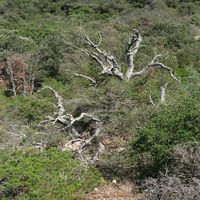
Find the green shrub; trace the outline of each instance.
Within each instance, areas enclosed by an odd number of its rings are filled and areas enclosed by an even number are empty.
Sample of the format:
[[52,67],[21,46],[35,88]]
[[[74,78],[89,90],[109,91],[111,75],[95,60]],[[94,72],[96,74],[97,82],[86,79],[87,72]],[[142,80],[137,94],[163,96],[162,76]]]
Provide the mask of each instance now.
[[191,22],[196,25],[200,26],[200,15],[198,14],[196,14],[191,17]]
[[6,112],[4,116],[4,117],[13,118],[13,117],[17,120],[22,120],[20,121],[26,124],[28,124],[37,123],[44,119],[45,116],[52,113],[54,108],[53,107],[52,103],[46,98],[37,99],[36,97],[26,96],[19,96],[17,97],[12,99],[8,99],[8,100],[4,106],[4,110],[2,110],[2,113]]
[[188,4],[183,4],[179,6],[178,13],[182,15],[190,15],[195,14],[196,8],[196,6],[192,3],[186,3]]
[[20,35],[18,30],[13,30],[3,29],[1,26],[0,28],[1,34],[0,41],[0,45],[1,53],[4,51],[8,52],[6,53],[12,52],[19,53],[23,53],[34,50],[36,47],[35,41],[28,37],[27,37],[24,35]]
[[168,7],[176,8],[179,4],[179,0],[166,0],[166,3]]
[[145,6],[146,5],[148,5],[152,2],[149,0],[130,0],[128,1],[136,7],[140,7],[141,8]]
[[162,108],[159,112],[152,114],[149,121],[142,129],[138,131],[138,135],[136,139],[132,142],[133,157],[136,156],[140,170],[142,175],[154,175],[158,173],[160,169],[163,169],[173,159],[170,155],[171,150],[177,145],[183,144],[192,141],[200,142],[200,107],[199,103],[200,97],[200,93],[195,91],[190,97],[183,98],[178,100],[175,105],[170,105]]
[[[30,18],[31,17],[36,14],[38,10],[37,5],[39,2],[39,0],[8,0],[2,5],[1,6],[1,12],[8,15],[4,15],[8,18],[13,14],[11,13],[14,12],[15,12],[17,17],[24,19]],[[8,10],[10,11],[13,11],[11,12],[8,12]]]
[[59,74],[59,70],[61,63],[63,59],[64,54],[64,50],[62,38],[56,35],[57,34],[53,34],[50,36],[46,37],[43,41],[42,47],[39,49],[38,56],[40,58],[38,63],[40,70],[42,70],[44,74],[45,77],[45,75],[48,77],[52,77],[56,78]]
[[100,175],[95,169],[90,167],[88,168],[81,166],[77,161],[73,160],[68,152],[60,152],[54,149],[50,149],[43,152],[44,153],[35,152],[35,150],[24,151],[17,151],[13,153],[9,153],[3,152],[0,153],[0,184],[0,199],[38,199],[45,200],[50,199],[69,200],[77,198],[84,194],[84,193],[89,191],[103,181]]
[[158,38],[162,38],[163,43],[162,45],[166,48],[181,48],[193,42],[193,38],[190,30],[187,25],[183,24],[178,24],[168,23],[159,23],[161,22],[157,23],[151,24],[145,28],[145,32],[144,36],[149,37],[150,37],[155,40],[156,37],[156,41],[160,39]]

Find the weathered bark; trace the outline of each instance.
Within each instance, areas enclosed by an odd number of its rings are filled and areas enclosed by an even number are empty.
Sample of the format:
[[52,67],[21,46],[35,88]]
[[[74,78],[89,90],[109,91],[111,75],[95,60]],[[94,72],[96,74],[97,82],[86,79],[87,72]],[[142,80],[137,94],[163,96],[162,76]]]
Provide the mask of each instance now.
[[157,60],[160,57],[162,57],[168,54],[166,52],[165,54],[161,54],[155,55],[155,56],[150,63],[141,70],[137,72],[132,73],[132,76],[141,76],[147,72],[149,70],[153,68],[160,68],[165,70],[168,71],[170,76],[177,81],[180,82],[180,80],[174,76],[173,71],[173,69],[169,67],[166,66],[162,63]]
[[[72,136],[73,134],[73,139],[65,144],[63,150],[67,150],[75,152],[80,156],[77,158],[85,162],[86,162],[85,158],[84,160],[82,154],[81,154],[84,150],[85,149],[91,145],[94,140],[98,140],[100,132],[101,134],[102,123],[99,119],[90,114],[86,113],[82,113],[77,117],[75,117],[71,114],[67,113],[64,107],[63,103],[63,99],[54,89],[49,86],[45,86],[45,87],[38,91],[39,92],[44,91],[42,90],[48,89],[53,92],[53,94],[56,100],[56,102],[55,106],[56,110],[53,116],[47,116],[47,119],[41,122],[40,126],[49,123],[53,123],[51,124],[55,125],[55,123],[59,123],[63,125],[64,126],[63,130],[68,131],[69,131]],[[93,123],[94,121],[95,125],[94,132],[90,132],[90,137],[86,139],[83,139],[81,133],[78,133],[75,126],[76,122],[80,121],[85,118],[90,118]],[[93,161],[97,159],[97,153],[96,152],[96,157],[89,160],[93,160]],[[100,155],[100,151],[98,154],[99,155]],[[88,163],[89,161],[87,160]]]
[[148,70],[158,68],[168,71],[170,76],[177,81],[180,82],[178,78],[177,79],[173,73],[173,72],[172,68],[168,67],[161,62],[158,61],[159,58],[166,56],[166,54],[161,54],[155,55],[155,56],[149,64],[139,71],[136,72],[134,71],[135,67],[134,60],[135,62],[135,57],[141,45],[142,39],[142,37],[137,29],[133,29],[132,34],[133,35],[129,38],[127,52],[127,70],[125,74],[122,73],[119,65],[114,55],[112,55],[109,51],[100,49],[100,47],[99,47],[102,42],[102,36],[99,32],[98,36],[99,40],[97,44],[96,44],[92,41],[88,35],[85,35],[86,43],[92,50],[84,49],[78,47],[69,43],[65,43],[82,52],[89,56],[98,63],[102,70],[99,74],[106,74],[117,77],[118,79],[123,80],[129,80],[134,77],[137,76],[141,76],[145,74]]
[[131,80],[129,79],[133,76],[134,66],[134,58],[137,53],[140,46],[141,41],[142,43],[142,38],[137,29],[133,29],[133,34],[131,38],[129,38],[128,46],[127,57],[127,64],[128,70],[127,68],[126,76],[127,80]]
[[99,46],[100,45],[102,41],[102,37],[101,34],[98,34],[99,38],[99,42],[96,44],[93,42],[91,40],[88,35],[85,35],[86,42],[93,50],[90,51],[85,49],[82,49],[76,46],[71,44],[72,43],[66,43],[65,41],[66,44],[71,46],[76,49],[77,49],[82,52],[89,56],[98,63],[101,68],[101,70],[100,74],[106,74],[114,76],[118,78],[119,79],[123,80],[124,75],[123,74],[120,70],[120,68],[115,58],[110,52],[103,50],[100,49]]
[[88,76],[76,73],[73,74],[77,77],[81,77],[86,79],[90,81],[92,83],[89,85],[96,87],[97,85],[96,79],[95,81],[93,78],[92,78]]
[[161,95],[160,102],[161,104],[165,103],[166,97],[165,99],[166,95],[166,91],[168,84],[167,82],[165,85],[164,83],[164,85],[160,87],[160,97]]

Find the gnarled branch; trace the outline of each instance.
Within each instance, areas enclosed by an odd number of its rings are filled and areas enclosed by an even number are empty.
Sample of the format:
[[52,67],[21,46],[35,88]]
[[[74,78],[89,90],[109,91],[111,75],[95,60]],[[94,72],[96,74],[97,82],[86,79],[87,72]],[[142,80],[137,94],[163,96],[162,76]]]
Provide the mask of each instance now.
[[128,81],[131,77],[132,77],[134,69],[134,58],[137,53],[139,48],[142,41],[142,38],[138,30],[137,29],[133,29],[133,34],[131,38],[129,38],[127,54],[127,62],[128,68],[126,73],[126,77]]
[[96,87],[97,85],[96,79],[95,81],[93,78],[92,78],[88,76],[76,73],[72,73],[77,77],[81,77],[86,79],[90,81],[91,82],[90,86],[91,85]]
[[155,56],[150,63],[141,70],[137,72],[133,72],[132,75],[133,76],[141,76],[146,73],[149,69],[156,68],[161,68],[169,72],[170,76],[177,81],[179,82],[181,81],[177,78],[175,76],[173,73],[173,69],[169,67],[168,67],[162,63],[157,60],[160,57],[162,57],[168,54],[166,53],[162,54],[155,55]]
[[[175,80],[179,82],[181,81],[174,75],[173,70],[172,68],[167,66],[161,62],[160,63],[159,58],[166,58],[166,57],[168,53],[159,54],[155,54],[154,58],[145,66],[139,71],[134,71],[135,67],[134,63],[135,57],[139,49],[142,45],[141,46],[142,41],[142,37],[137,29],[133,29],[132,31],[132,35],[129,39],[128,43],[127,52],[126,57],[127,55],[127,70],[125,74],[121,72],[120,66],[117,61],[114,55],[112,55],[109,51],[100,49],[100,46],[102,42],[103,38],[102,39],[102,34],[98,33],[98,42],[93,42],[88,35],[85,35],[86,44],[90,47],[86,50],[67,43],[71,46],[83,52],[89,56],[99,64],[102,70],[99,74],[106,74],[114,76],[120,79],[121,80],[129,80],[134,77],[137,76],[142,76],[146,74],[148,72],[153,69],[160,68],[168,72],[171,77]],[[150,95],[150,101],[153,106],[153,102]],[[87,78],[87,77],[82,76],[82,77]],[[93,83],[94,81],[90,79]]]
[[[41,123],[47,123],[52,122],[54,126],[54,124],[58,122],[59,123],[60,123],[64,126],[64,130],[68,130],[73,136],[73,140],[69,141],[64,147],[63,150],[68,150],[73,151],[78,153],[79,157],[79,159],[83,160],[82,152],[86,147],[91,145],[92,141],[96,139],[98,140],[99,135],[101,131],[102,125],[101,121],[97,118],[87,113],[82,113],[77,117],[75,117],[71,114],[67,113],[63,105],[63,99],[53,88],[49,86],[45,86],[45,87],[38,91],[39,92],[44,91],[42,90],[48,89],[52,91],[54,96],[56,100],[56,110],[53,116],[48,116],[46,120]],[[87,139],[83,139],[82,135],[77,131],[75,126],[76,122],[80,121],[84,118],[90,118],[95,124],[94,132],[90,133],[90,137]],[[95,161],[94,160],[93,157],[91,160]]]

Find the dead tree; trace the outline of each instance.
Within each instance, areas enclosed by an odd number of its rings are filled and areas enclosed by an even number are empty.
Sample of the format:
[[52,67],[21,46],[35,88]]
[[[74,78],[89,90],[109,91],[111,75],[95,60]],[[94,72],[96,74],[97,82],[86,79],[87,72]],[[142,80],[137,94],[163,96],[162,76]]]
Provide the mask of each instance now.
[[[45,120],[40,123],[40,126],[44,126],[50,123],[54,125],[57,123],[61,124],[63,128],[61,129],[68,133],[69,133],[72,138],[71,140],[66,143],[62,149],[63,150],[73,151],[74,152],[78,154],[77,158],[85,162],[93,162],[97,160],[104,149],[104,145],[99,141],[99,136],[101,132],[102,124],[101,120],[95,117],[91,114],[85,113],[81,113],[79,116],[75,117],[71,114],[66,112],[66,111],[63,104],[63,98],[52,88],[48,86],[45,86],[45,87],[38,91],[39,92],[44,91],[42,90],[48,89],[52,92],[55,98],[56,102],[55,106],[56,110],[53,115],[54,116],[47,116]],[[79,122],[86,118],[90,119],[92,125],[93,122],[93,129],[89,134],[88,138],[83,137],[83,130],[81,133],[77,131],[76,127],[76,123]],[[93,156],[88,159],[85,159],[82,153],[86,149],[91,146],[91,144],[95,141],[96,141],[98,148],[97,146],[97,151]]]
[[11,91],[12,95],[12,96],[16,97],[16,96],[21,94],[23,95],[32,94],[34,90],[35,73],[34,70],[31,70],[28,64],[29,58],[30,60],[30,55],[26,54],[13,54],[6,59],[6,61],[1,61],[0,68],[1,71],[0,76],[0,80],[1,85],[3,85],[6,91]]
[[[65,41],[64,42],[77,50],[81,51],[82,52],[88,56],[93,60],[100,66],[101,70],[100,74],[105,74],[116,77],[117,78],[121,80],[125,80],[130,81],[128,80],[132,79],[137,76],[141,76],[145,75],[149,71],[154,69],[159,68],[168,72],[168,73],[171,77],[172,78],[177,81],[180,82],[180,80],[174,75],[173,70],[173,69],[165,65],[161,62],[160,63],[159,59],[164,57],[167,56],[167,53],[161,54],[155,54],[154,58],[145,66],[139,71],[135,71],[135,58],[138,51],[141,46],[142,41],[142,37],[137,29],[133,29],[132,31],[132,35],[129,39],[128,41],[126,53],[127,61],[127,68],[126,73],[123,73],[114,55],[112,55],[109,51],[101,49],[100,46],[102,42],[102,34],[98,33],[98,42],[96,43],[92,41],[88,35],[85,35],[85,38],[86,44],[90,47],[86,49],[78,47],[72,44]],[[166,92],[166,86],[165,88],[164,93]],[[160,100],[163,102],[164,98]],[[84,75],[81,76],[84,77]]]

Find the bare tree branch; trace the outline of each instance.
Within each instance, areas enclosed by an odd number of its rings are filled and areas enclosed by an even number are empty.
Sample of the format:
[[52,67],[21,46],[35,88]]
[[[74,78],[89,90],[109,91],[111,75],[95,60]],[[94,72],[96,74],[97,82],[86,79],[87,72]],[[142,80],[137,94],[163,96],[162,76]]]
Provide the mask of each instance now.
[[172,68],[165,66],[163,63],[157,62],[153,63],[151,63],[147,66],[152,67],[159,67],[164,69],[168,71],[171,77],[177,81],[180,82],[180,80],[174,76]]
[[151,89],[150,91],[149,98],[150,102],[154,107],[155,105],[155,104],[151,96]]
[[136,72],[134,72],[134,59],[140,47],[141,47],[142,37],[137,29],[133,29],[132,31],[132,35],[129,39],[128,43],[127,56],[127,66],[128,68],[124,79],[124,75],[121,71],[120,67],[115,58],[110,52],[105,50],[101,50],[99,47],[102,42],[102,36],[99,32],[98,35],[99,40],[98,43],[93,42],[87,34],[85,34],[86,43],[94,50],[92,51],[82,49],[76,46],[66,42],[65,43],[73,47],[74,48],[83,52],[89,56],[93,59],[99,64],[102,69],[101,73],[99,74],[106,74],[114,76],[122,80],[126,79],[129,80],[133,77],[136,76],[141,76],[145,74],[150,68],[154,68],[158,67],[167,70],[172,78],[179,82],[180,82],[180,80],[174,76],[172,68],[166,66],[162,63],[158,61],[158,57],[159,58],[165,57],[168,53],[160,54],[156,54],[155,56],[150,63],[141,70]]
[[92,82],[91,83],[90,85],[92,85],[96,87],[97,85],[96,79],[95,81],[92,77],[91,79],[91,77],[80,74],[76,73],[73,73],[74,75],[78,77],[82,77]]
[[158,58],[160,58],[164,57],[168,55],[168,52],[164,53],[156,55],[155,56],[152,60],[148,66],[149,67],[159,67],[164,69],[168,71],[169,71],[170,76],[177,81],[180,82],[180,80],[174,76],[173,71],[173,69],[164,65],[164,64],[158,61]]
[[[145,66],[139,71],[134,71],[135,67],[134,63],[135,59],[135,57],[139,49],[142,45],[142,37],[137,29],[133,29],[132,32],[132,36],[129,38],[127,52],[126,57],[127,55],[127,70],[125,74],[121,72],[120,66],[115,58],[115,56],[110,53],[110,52],[106,50],[102,50],[100,47],[101,44],[103,39],[101,34],[99,32],[98,35],[98,42],[93,42],[87,34],[85,36],[86,44],[89,46],[87,50],[83,49],[80,48],[70,44],[69,42],[69,45],[83,52],[89,56],[99,64],[102,70],[99,74],[106,74],[117,77],[118,79],[123,80],[129,80],[133,77],[138,76],[142,76],[146,74],[148,72],[153,69],[160,68],[167,71],[172,78],[177,81],[180,82],[180,80],[174,75],[173,70],[173,69],[167,66],[158,60],[161,58],[167,58],[168,52],[166,53],[157,54],[156,51],[154,58]],[[149,99],[152,105],[155,105],[150,95]],[[94,83],[96,83],[94,81],[87,77],[83,75],[79,75],[90,80]]]
[[167,54],[166,52],[165,54],[161,54],[155,55],[155,56],[150,63],[141,70],[142,71],[134,72],[133,71],[132,76],[141,76],[146,73],[149,69],[154,68],[161,68],[169,72],[170,76],[177,81],[180,82],[180,80],[174,76],[173,71],[173,69],[169,67],[168,67],[162,63],[156,60],[160,57],[166,56]]
[[168,83],[164,84],[164,85],[160,87],[160,95],[161,97],[160,102],[161,104],[165,103],[166,98],[165,100],[167,85],[168,87]]
[[[42,90],[48,89],[52,91],[54,96],[56,100],[56,111],[52,117],[50,116],[47,117],[47,120],[45,120],[41,123],[47,123],[52,122],[54,126],[55,123],[60,123],[64,126],[64,130],[68,130],[73,136],[73,140],[69,141],[64,147],[63,150],[69,150],[78,153],[79,157],[77,158],[79,159],[85,162],[86,162],[83,155],[82,156],[82,152],[86,147],[90,146],[93,141],[94,140],[98,139],[99,135],[101,131],[102,125],[101,121],[97,118],[87,113],[81,113],[78,117],[74,117],[74,116],[66,112],[66,111],[63,105],[63,99],[54,89],[49,86],[45,86],[45,87],[38,91],[39,92],[44,91]],[[90,134],[90,137],[87,139],[83,139],[81,133],[79,133],[76,129],[76,122],[80,121],[84,118],[89,118],[91,119],[91,123],[94,122],[95,124],[94,133],[93,130]],[[100,154],[101,153],[97,154],[100,155]]]
[[120,70],[119,66],[114,56],[109,52],[105,50],[101,50],[99,47],[102,41],[102,37],[100,33],[99,36],[99,40],[98,44],[94,44],[94,42],[92,42],[88,35],[85,35],[86,41],[88,45],[95,49],[96,52],[95,53],[94,51],[92,55],[98,56],[99,59],[101,54],[102,55],[104,59],[104,63],[101,59],[102,70],[101,74],[107,74],[115,76],[120,79],[123,80],[123,74]]
[[128,68],[126,73],[126,77],[128,81],[132,76],[132,75],[134,68],[134,58],[137,53],[140,46],[141,41],[142,43],[142,38],[137,29],[133,29],[133,34],[131,38],[129,38],[128,47],[127,56]]
[[[97,44],[94,44],[94,41],[93,43],[87,34],[85,34],[85,36],[87,43],[95,48],[96,48],[100,45],[102,41],[102,37],[101,33],[98,33],[99,41]],[[101,52],[100,49],[99,51]],[[98,50],[97,49],[97,51],[98,51]]]
[[99,42],[96,44],[92,41],[88,35],[85,35],[86,42],[90,47],[94,49],[93,51],[82,49],[70,43],[65,42],[66,44],[71,46],[76,49],[88,55],[89,56],[99,64],[102,69],[101,73],[99,74],[106,74],[110,75],[115,76],[120,79],[123,80],[123,74],[120,70],[119,66],[114,56],[109,52],[105,50],[101,50],[99,47],[102,41],[102,36],[99,32],[98,37],[99,35]]
[[66,112],[64,107],[63,104],[63,98],[57,93],[59,92],[56,92],[53,88],[49,86],[45,86],[45,87],[38,91],[38,93],[46,89],[48,89],[52,91],[54,95],[54,96],[56,99],[56,106],[57,110],[56,114],[58,117],[63,116],[65,112]]

